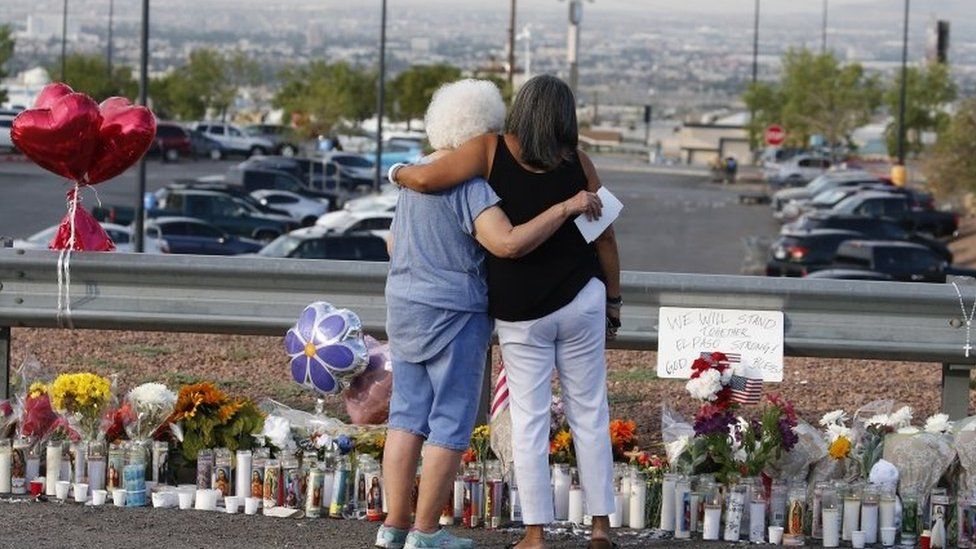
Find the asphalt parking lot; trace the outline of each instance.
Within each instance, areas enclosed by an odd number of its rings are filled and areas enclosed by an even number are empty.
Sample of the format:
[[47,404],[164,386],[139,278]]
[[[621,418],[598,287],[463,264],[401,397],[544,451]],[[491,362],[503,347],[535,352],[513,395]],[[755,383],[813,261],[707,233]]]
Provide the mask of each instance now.
[[[674,173],[651,173],[639,165],[631,166],[596,158],[602,181],[626,206],[615,226],[621,251],[621,264],[627,270],[731,274],[740,274],[747,255],[746,238],[774,236],[779,230],[765,206],[739,204],[739,186],[726,187],[708,182],[703,176]],[[21,238],[58,223],[65,212],[65,192],[70,188],[65,180],[44,171],[29,162],[14,159],[0,162],[0,236]],[[164,163],[154,159],[147,162],[147,189],[154,190],[175,179],[222,174],[240,160],[218,161],[182,161],[178,163]],[[102,204],[134,204],[137,197],[136,172],[134,168],[115,179],[98,185],[83,194],[83,204],[90,208],[100,200]]]

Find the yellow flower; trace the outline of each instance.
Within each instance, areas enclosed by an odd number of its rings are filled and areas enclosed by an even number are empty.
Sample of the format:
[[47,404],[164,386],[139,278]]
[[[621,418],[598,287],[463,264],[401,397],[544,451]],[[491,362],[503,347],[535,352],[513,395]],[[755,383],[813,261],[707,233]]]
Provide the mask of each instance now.
[[479,439],[486,439],[490,438],[490,427],[487,425],[480,425],[473,430],[472,438]]
[[851,448],[851,443],[846,437],[838,437],[829,447],[828,452],[831,457],[838,460],[846,458],[850,454]]
[[67,411],[77,412],[89,408],[97,410],[109,400],[111,387],[110,381],[103,377],[90,373],[76,373],[74,374],[63,374],[57,377],[49,389],[54,409],[62,412]]
[[550,454],[555,454],[561,452],[570,448],[572,444],[572,436],[570,432],[566,430],[562,430],[557,432],[550,444]]
[[35,382],[30,385],[29,390],[29,398],[37,398],[47,393],[47,387],[44,383],[40,382]]

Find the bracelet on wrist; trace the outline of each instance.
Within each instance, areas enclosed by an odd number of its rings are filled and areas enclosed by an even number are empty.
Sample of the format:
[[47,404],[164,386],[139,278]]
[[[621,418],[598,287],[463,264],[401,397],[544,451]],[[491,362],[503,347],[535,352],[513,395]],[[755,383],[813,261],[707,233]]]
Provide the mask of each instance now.
[[400,186],[396,179],[397,172],[404,167],[408,165],[404,163],[394,163],[390,168],[387,173],[387,177],[390,183],[397,186]]
[[612,297],[607,296],[609,297],[606,298],[606,302],[608,306],[621,306],[623,302],[622,300],[622,296]]

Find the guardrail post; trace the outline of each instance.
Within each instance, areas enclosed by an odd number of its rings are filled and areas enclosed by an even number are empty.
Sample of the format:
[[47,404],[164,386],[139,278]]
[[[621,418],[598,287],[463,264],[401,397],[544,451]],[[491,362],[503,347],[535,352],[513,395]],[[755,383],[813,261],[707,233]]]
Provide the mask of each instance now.
[[491,394],[493,385],[491,380],[492,368],[492,350],[490,345],[487,353],[485,365],[485,370],[478,410],[476,425],[485,425],[489,423],[491,400],[492,396]]
[[968,415],[968,411],[970,399],[970,379],[971,365],[959,365],[944,363],[942,378],[942,411],[950,416],[952,420],[962,419]]

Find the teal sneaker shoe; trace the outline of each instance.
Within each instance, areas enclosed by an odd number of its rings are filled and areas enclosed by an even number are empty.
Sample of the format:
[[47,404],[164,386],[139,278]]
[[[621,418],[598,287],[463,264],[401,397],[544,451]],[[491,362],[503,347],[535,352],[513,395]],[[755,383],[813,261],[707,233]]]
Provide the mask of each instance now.
[[376,536],[375,546],[384,549],[403,549],[408,536],[409,530],[390,527],[385,525],[381,525]]
[[410,531],[406,539],[405,549],[473,549],[475,545],[473,540],[455,536],[445,529],[441,529],[430,534],[415,530]]

